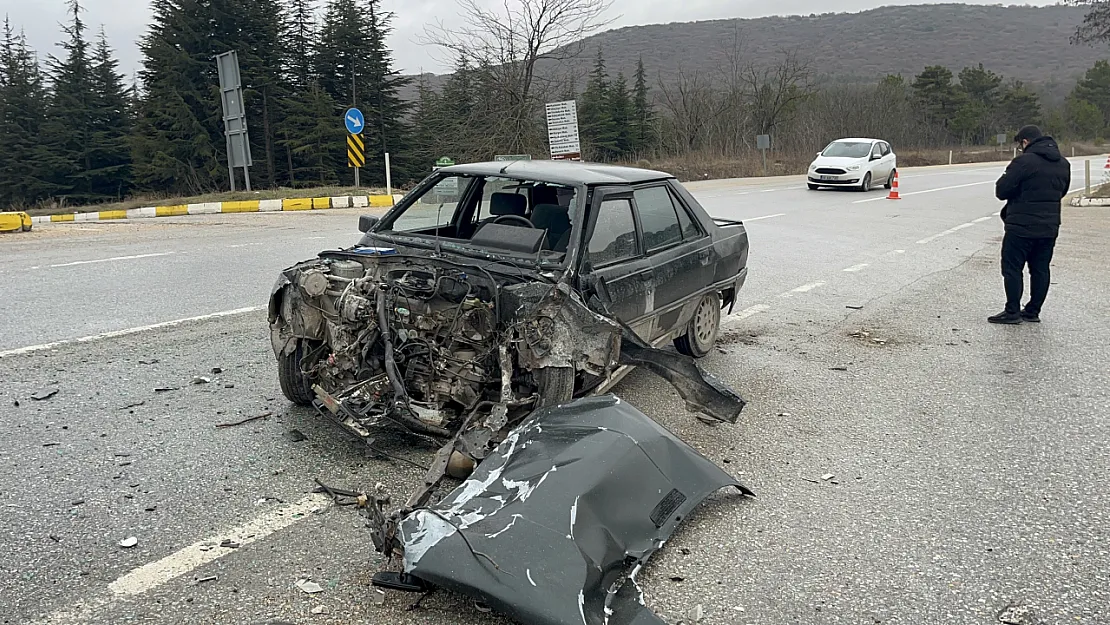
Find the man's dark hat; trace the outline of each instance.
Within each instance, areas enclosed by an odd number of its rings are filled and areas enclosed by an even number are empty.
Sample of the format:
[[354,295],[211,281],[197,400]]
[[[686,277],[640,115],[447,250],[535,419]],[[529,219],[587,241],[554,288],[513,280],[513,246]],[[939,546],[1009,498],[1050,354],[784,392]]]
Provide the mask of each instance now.
[[1027,125],[1020,129],[1014,138],[1014,143],[1019,143],[1024,140],[1032,141],[1036,139],[1041,138],[1043,134],[1040,128],[1034,125]]

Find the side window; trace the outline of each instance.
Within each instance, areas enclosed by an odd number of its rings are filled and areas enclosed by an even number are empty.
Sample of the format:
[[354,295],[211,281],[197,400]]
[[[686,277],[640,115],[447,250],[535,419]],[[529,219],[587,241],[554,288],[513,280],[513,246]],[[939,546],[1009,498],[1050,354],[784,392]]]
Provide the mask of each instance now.
[[673,192],[669,192],[673,203],[676,209],[684,240],[688,241],[702,237],[703,233],[688,211],[679,199],[674,196]]
[[593,234],[588,247],[589,260],[595,267],[599,267],[635,257],[639,255],[639,248],[631,203],[628,199],[603,200],[599,210]]
[[881,157],[883,153],[882,150],[881,143],[876,143],[872,151],[872,157]]
[[634,196],[641,223],[646,248],[650,251],[681,242],[683,238],[683,228],[681,224],[669,192],[665,186],[659,186],[634,191]]
[[884,157],[891,153],[891,149],[889,144],[885,143],[880,143],[881,153]]

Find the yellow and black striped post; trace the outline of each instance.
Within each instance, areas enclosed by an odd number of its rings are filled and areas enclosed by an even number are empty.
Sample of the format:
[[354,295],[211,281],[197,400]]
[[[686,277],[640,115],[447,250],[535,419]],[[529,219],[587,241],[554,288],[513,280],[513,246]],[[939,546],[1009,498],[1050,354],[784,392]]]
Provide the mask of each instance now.
[[360,185],[359,175],[361,168],[365,166],[366,161],[365,150],[365,145],[361,134],[348,134],[347,141],[348,166],[355,169],[355,186],[357,189]]

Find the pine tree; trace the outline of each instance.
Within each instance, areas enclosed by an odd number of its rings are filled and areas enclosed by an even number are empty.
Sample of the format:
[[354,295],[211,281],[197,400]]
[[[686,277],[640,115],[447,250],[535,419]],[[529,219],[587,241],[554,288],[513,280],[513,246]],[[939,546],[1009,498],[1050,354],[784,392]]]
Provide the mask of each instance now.
[[650,97],[643,61],[640,57],[635,71],[632,105],[630,139],[630,150],[633,156],[640,157],[646,156],[655,149],[658,140],[656,130],[656,117]]
[[582,143],[590,158],[600,161],[610,159],[617,149],[617,138],[609,105],[609,80],[602,51],[599,47],[595,63],[582,98],[581,115]]
[[411,79],[403,77],[393,66],[392,51],[386,46],[386,39],[391,31],[392,13],[381,11],[380,0],[369,0],[369,28],[368,46],[362,50],[368,61],[367,81],[370,90],[365,113],[369,132],[364,135],[367,154],[368,182],[385,185],[384,154],[391,153],[392,166],[404,177],[413,177],[421,165],[410,158],[411,135],[405,121],[410,106],[398,96],[399,90],[409,84]]
[[1073,99],[1085,101],[1095,105],[1103,113],[1103,127],[1110,125],[1110,62],[1103,60],[1099,60],[1087,71],[1082,79],[1077,84],[1072,94]]
[[916,76],[911,86],[915,97],[925,113],[927,119],[941,123],[946,129],[959,104],[959,92],[952,82],[953,76],[951,70],[941,66],[927,66],[922,73]]
[[1016,130],[1025,125],[1042,123],[1042,112],[1040,98],[1022,82],[1015,80],[1003,89],[999,102],[999,118],[1003,126],[1002,130]]
[[631,153],[631,130],[630,123],[632,112],[632,103],[626,79],[623,73],[618,73],[617,79],[612,85],[609,91],[608,98],[609,109],[615,141],[615,146],[610,158],[617,160],[626,159]]
[[129,192],[131,184],[131,161],[129,139],[132,124],[131,93],[124,87],[123,78],[117,71],[118,64],[109,46],[105,33],[102,29],[92,55],[91,80],[93,91],[89,153],[89,169],[85,172],[92,192],[97,199],[111,198],[120,199]]
[[89,173],[92,168],[90,148],[93,130],[93,111],[96,94],[93,86],[91,61],[85,34],[85,25],[81,17],[83,10],[78,0],[68,0],[67,7],[71,20],[62,30],[69,38],[58,45],[66,52],[64,59],[50,56],[48,61],[53,89],[47,108],[47,122],[44,126],[42,141],[48,150],[49,158],[44,172],[58,188],[58,193],[77,203],[88,203],[97,200]]
[[43,177],[46,152],[41,142],[41,131],[46,119],[43,105],[47,94],[35,55],[27,46],[24,34],[16,35],[9,21],[5,20],[2,47],[0,51],[0,144],[3,148],[0,152],[0,202],[6,205],[21,206],[31,204],[49,197],[58,190],[57,186]]

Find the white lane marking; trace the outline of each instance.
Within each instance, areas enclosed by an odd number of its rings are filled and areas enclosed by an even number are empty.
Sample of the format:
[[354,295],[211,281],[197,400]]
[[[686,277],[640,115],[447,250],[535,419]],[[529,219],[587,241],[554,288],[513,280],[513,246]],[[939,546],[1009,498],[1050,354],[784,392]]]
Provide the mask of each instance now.
[[[995,180],[990,180],[966,184],[930,189],[919,191],[900,193],[900,197],[907,197],[917,195],[958,189],[989,184],[994,184]],[[855,201],[852,204],[857,204],[883,200],[888,198],[885,196]]]
[[973,220],[972,224],[973,223],[981,223],[985,221],[989,220],[993,217],[991,216],[985,216],[987,217],[983,217]]
[[905,254],[906,250],[894,250],[889,254],[894,255],[896,255]]
[[[155,253],[138,255],[124,256],[93,260],[81,261],[77,261],[66,263],[57,264],[46,266],[49,268],[59,268],[75,266],[121,261],[142,259],[167,256],[175,254],[175,252],[167,252],[163,253]],[[43,268],[40,266],[29,268],[33,270]]]
[[254,246],[259,246],[266,245],[266,243],[247,243],[245,244],[237,244],[226,246],[230,249],[235,249]]
[[757,217],[745,219],[740,220],[745,223],[753,221],[757,221],[762,220],[784,216],[787,214],[782,213],[776,214]]
[[771,309],[769,305],[759,304],[748,308],[736,314],[729,317],[729,318],[737,321],[746,319]]
[[12,349],[0,352],[0,358],[15,356],[53,349],[67,345],[83,343],[105,339],[121,337],[144,332],[177,326],[188,323],[244,314],[260,311],[266,308],[262,306],[243,308],[176,320],[138,327],[102,333],[95,335]]
[[821,281],[816,282],[803,285],[781,295],[781,297],[791,297],[795,294],[804,293],[811,291],[825,285],[827,282]]
[[849,267],[842,270],[844,272],[857,272],[861,271],[869,266],[868,262],[860,264]]
[[111,582],[107,588],[116,595],[138,595],[148,591],[232,552],[231,549],[207,546],[228,539],[240,544],[240,549],[287,527],[311,513],[313,509],[327,504],[329,500],[325,495],[313,494],[289,506],[273,510],[231,530],[197,542],[155,562],[144,565]]
[[943,232],[928,237],[917,242],[919,244],[926,244],[940,238],[967,228],[972,227],[976,224],[973,223],[964,223]]

